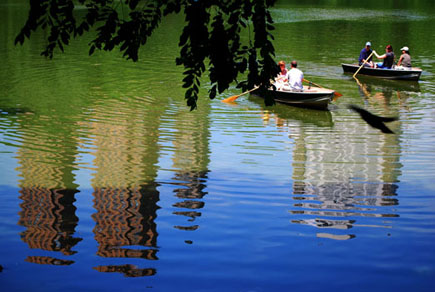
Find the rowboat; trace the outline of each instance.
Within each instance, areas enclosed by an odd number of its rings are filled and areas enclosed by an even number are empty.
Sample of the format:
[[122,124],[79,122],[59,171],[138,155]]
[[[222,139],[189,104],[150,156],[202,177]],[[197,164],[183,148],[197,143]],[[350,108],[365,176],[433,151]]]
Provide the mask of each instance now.
[[[390,69],[374,68],[366,67],[362,67],[358,74],[365,75],[373,76],[381,78],[390,79],[417,81],[420,77],[422,70],[414,67],[410,69],[406,69],[403,67]],[[344,73],[354,73],[361,67],[357,64],[342,64],[342,66]]]
[[277,90],[268,89],[267,92],[261,91],[263,89],[258,89],[250,93],[255,96],[263,97],[267,94],[271,94],[275,101],[281,103],[293,106],[323,110],[327,110],[329,104],[332,100],[334,96],[334,90],[316,87],[312,87],[304,86],[304,90],[300,92],[295,91]]

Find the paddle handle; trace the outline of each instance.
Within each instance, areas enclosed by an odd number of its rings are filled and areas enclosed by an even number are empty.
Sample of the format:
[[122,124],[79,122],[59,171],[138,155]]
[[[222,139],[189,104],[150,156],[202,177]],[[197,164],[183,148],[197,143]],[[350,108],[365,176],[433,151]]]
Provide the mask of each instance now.
[[224,102],[233,102],[238,98],[241,96],[242,96],[251,92],[259,88],[259,86],[253,86],[255,87],[238,95],[232,96],[221,101]]
[[365,59],[365,61],[363,63],[354,74],[353,76],[355,79],[355,77],[362,68],[372,56],[375,52],[374,49],[367,59]]
[[317,87],[324,88],[324,87],[320,85],[306,79],[303,79],[304,82],[310,83]]
[[238,95],[236,96],[239,97],[243,95],[245,95],[259,88],[258,86],[253,86],[255,87]]

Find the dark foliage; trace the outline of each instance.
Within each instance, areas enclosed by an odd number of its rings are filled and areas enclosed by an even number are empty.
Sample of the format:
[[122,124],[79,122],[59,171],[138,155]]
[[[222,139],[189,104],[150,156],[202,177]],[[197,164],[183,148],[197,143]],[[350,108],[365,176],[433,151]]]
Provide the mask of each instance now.
[[[56,48],[64,51],[64,46],[69,44],[71,38],[83,35],[92,29],[96,31],[96,38],[90,42],[89,54],[92,55],[96,49],[109,51],[117,47],[127,59],[137,61],[140,47],[144,45],[167,14],[184,12],[186,23],[180,38],[180,55],[176,60],[177,65],[184,66],[183,86],[186,90],[185,97],[191,109],[196,109],[199,92],[201,75],[207,70],[212,87],[208,94],[211,99],[228,88],[233,82],[237,82],[237,87],[246,90],[258,85],[267,86],[270,80],[275,74],[274,48],[272,42],[273,21],[269,9],[277,0],[74,0],[30,0],[30,9],[28,19],[21,31],[16,38],[15,43],[23,44],[26,37],[30,38],[32,32],[40,28],[48,31],[47,44],[46,49],[40,54],[52,58]],[[86,7],[85,17],[79,17],[73,12],[76,4]],[[243,30],[249,30],[251,38],[247,43],[242,43],[240,35]],[[238,75],[247,72],[247,80],[238,83]],[[273,104],[273,99],[266,99],[266,104]]]

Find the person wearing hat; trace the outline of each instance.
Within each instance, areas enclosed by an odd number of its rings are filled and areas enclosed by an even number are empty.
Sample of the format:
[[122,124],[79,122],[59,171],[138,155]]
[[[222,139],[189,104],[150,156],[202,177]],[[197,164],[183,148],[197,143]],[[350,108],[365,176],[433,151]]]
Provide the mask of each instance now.
[[400,50],[402,51],[402,55],[401,55],[397,64],[397,66],[402,66],[407,68],[411,68],[412,67],[411,62],[411,57],[409,52],[409,48],[405,46],[406,47],[401,48]]
[[[361,50],[359,58],[359,63],[360,67],[366,60],[368,61],[364,64],[364,66],[369,67],[373,67],[372,57],[369,55],[371,55],[372,52],[371,47],[371,42],[367,42],[364,48]],[[370,56],[370,59],[366,59]]]

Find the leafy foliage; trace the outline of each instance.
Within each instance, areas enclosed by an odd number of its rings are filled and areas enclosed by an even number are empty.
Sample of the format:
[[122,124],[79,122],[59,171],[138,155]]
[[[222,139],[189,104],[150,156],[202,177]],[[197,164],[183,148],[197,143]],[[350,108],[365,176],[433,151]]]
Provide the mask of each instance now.
[[[89,55],[92,55],[96,49],[110,51],[117,46],[126,58],[137,62],[140,48],[144,44],[167,14],[184,12],[186,24],[179,40],[180,55],[176,60],[177,65],[184,66],[183,86],[186,90],[185,97],[192,110],[197,107],[201,77],[207,69],[212,87],[209,92],[209,98],[214,99],[217,93],[223,93],[234,81],[243,91],[252,88],[256,85],[268,86],[270,78],[276,75],[276,65],[274,59],[273,37],[271,32],[274,28],[269,9],[277,0],[103,0],[30,0],[30,9],[27,21],[16,38],[15,44],[23,44],[26,38],[30,38],[31,33],[39,28],[49,31],[46,49],[40,54],[52,58],[56,48],[64,51],[64,46],[69,44],[71,38],[83,35],[92,29],[96,30],[96,37],[90,43]],[[78,3],[86,8],[85,16],[78,17],[74,10]],[[241,32],[249,31],[249,39],[245,44],[241,40]],[[238,75],[247,72],[247,80],[238,83]],[[265,104],[272,104],[274,99],[268,98]]]

